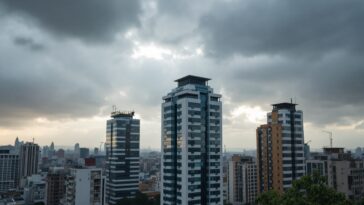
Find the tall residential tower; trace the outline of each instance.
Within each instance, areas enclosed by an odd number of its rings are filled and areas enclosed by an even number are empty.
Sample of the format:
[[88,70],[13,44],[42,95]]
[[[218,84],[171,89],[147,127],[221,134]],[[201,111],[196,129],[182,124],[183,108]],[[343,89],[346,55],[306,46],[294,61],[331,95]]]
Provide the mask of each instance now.
[[222,165],[222,102],[220,101],[221,95],[214,93],[212,88],[207,83],[210,79],[190,75],[177,80],[178,87],[172,90],[167,96],[163,97],[162,112],[162,182],[161,205],[206,205],[223,204]]
[[0,146],[0,194],[7,191],[16,189],[18,187],[19,177],[19,155],[17,152],[15,147],[8,145],[10,146]]
[[140,128],[140,123],[139,119],[134,119],[134,112],[124,112],[114,111],[111,115],[112,119],[107,121],[106,143],[106,204],[110,205],[115,204],[120,200],[126,197],[133,197],[138,190],[139,176],[139,150]]
[[40,148],[37,144],[31,142],[27,142],[27,143],[21,145],[20,150],[20,154],[19,158],[20,160],[20,164],[19,168],[20,170],[20,174],[21,186],[23,186],[27,177],[38,173],[38,164],[39,160]]
[[258,180],[258,192],[261,193],[273,189],[281,193],[292,186],[292,182],[302,177],[305,173],[304,150],[303,116],[302,111],[296,109],[296,104],[290,103],[281,103],[277,104],[273,104],[273,111],[267,114],[267,124],[259,126],[256,131],[257,141],[257,158]]

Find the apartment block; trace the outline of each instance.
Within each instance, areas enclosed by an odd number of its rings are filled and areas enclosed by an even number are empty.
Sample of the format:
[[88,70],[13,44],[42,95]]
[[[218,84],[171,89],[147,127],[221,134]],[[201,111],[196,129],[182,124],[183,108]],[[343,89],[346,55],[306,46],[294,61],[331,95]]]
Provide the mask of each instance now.
[[161,174],[162,178],[161,205],[223,205],[222,157],[222,108],[221,95],[214,93],[212,88],[207,83],[211,79],[190,75],[176,80],[178,86],[169,93],[163,98],[162,109],[162,165]]
[[228,172],[228,202],[234,205],[239,205],[254,204],[257,196],[257,167],[253,157],[237,155],[233,155],[229,161]]
[[281,193],[292,186],[292,182],[305,175],[304,146],[303,115],[302,111],[296,109],[296,104],[292,103],[279,103],[277,104],[273,104],[273,110],[267,114],[267,123],[258,127],[256,131],[257,141],[257,158],[258,180],[258,193],[260,193],[273,189]]

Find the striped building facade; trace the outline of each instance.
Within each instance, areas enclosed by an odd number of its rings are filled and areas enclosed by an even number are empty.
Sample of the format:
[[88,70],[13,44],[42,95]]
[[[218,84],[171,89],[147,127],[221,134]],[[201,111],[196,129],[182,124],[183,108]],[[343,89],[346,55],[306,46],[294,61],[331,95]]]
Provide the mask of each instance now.
[[304,144],[303,117],[302,111],[296,109],[296,104],[290,103],[280,103],[278,104],[273,104],[273,111],[267,114],[267,124],[259,126],[256,131],[257,141],[257,158],[258,180],[258,192],[261,193],[273,189],[281,193],[292,186],[292,182],[305,175]]
[[110,205],[117,204],[122,199],[126,197],[134,197],[138,190],[139,178],[139,151],[140,129],[140,123],[139,119],[133,119],[134,112],[122,113],[124,112],[114,111],[111,116],[113,118],[107,121],[106,144],[106,197],[105,202]]
[[163,97],[162,112],[162,168],[161,172],[162,180],[161,205],[219,205],[223,204],[222,163],[222,102],[220,101],[221,95],[214,93],[212,88],[207,83],[209,79],[195,76],[187,76],[177,80],[178,87],[172,90],[167,96]]

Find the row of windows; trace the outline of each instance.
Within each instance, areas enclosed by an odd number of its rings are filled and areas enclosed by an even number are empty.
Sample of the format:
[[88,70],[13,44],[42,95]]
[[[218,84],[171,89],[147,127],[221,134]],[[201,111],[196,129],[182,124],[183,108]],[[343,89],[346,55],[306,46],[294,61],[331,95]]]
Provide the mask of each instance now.
[[[283,153],[283,157],[292,157],[292,154],[288,153]],[[293,156],[298,157],[303,157],[303,154],[301,153],[297,153]]]
[[[294,118],[299,119],[301,118],[301,115],[299,114],[294,114]],[[291,114],[286,113],[285,116],[286,117],[290,118],[291,116]],[[282,112],[281,114],[278,114],[278,117],[283,117],[283,116]],[[271,117],[270,115],[269,117]]]
[[[292,160],[283,160],[283,163],[286,164],[292,164]],[[295,163],[300,164],[304,163],[303,162],[303,160],[296,160]]]
[[[292,171],[292,167],[283,167],[283,171]],[[303,170],[303,167],[301,166],[297,166],[296,165],[295,170]]]
[[[297,125],[301,125],[302,123],[302,121],[294,121],[294,124]],[[283,120],[279,120],[278,123],[280,124],[284,124],[284,121]],[[286,120],[285,123],[287,124],[291,124],[291,121],[290,120]]]
[[[289,138],[291,138],[291,134],[287,133],[282,133],[282,137]],[[294,134],[294,138],[301,138],[304,136],[301,134]]]
[[[291,126],[284,125],[282,128],[282,130],[292,131],[291,130]],[[303,130],[301,127],[294,127],[294,130],[300,132]]]
[[[291,150],[291,147],[282,147],[282,150],[285,151]],[[304,149],[301,147],[295,147],[294,149],[297,151],[301,151]]]
[[[282,143],[285,144],[290,144],[293,142],[290,140],[283,140]],[[297,144],[300,144],[304,142],[301,140],[295,140],[296,145]]]
[[[199,103],[189,102],[188,105],[188,107],[193,109],[196,108],[201,108],[201,104]],[[164,112],[172,111],[173,110],[173,106],[167,106],[163,108]],[[210,109],[219,110],[220,108],[220,106],[218,105],[210,105]],[[182,105],[180,104],[178,104],[177,107],[177,109],[181,109]]]

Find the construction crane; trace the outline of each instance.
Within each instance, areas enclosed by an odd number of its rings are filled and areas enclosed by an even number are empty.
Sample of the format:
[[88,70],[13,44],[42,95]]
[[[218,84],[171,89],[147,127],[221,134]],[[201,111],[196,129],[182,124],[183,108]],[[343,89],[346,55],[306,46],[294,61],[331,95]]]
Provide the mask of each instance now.
[[329,134],[330,144],[331,149],[333,146],[333,136],[332,138],[333,133],[330,131],[323,130],[322,132]]

